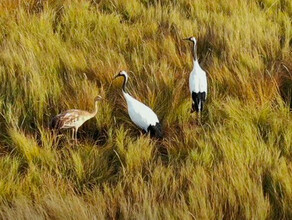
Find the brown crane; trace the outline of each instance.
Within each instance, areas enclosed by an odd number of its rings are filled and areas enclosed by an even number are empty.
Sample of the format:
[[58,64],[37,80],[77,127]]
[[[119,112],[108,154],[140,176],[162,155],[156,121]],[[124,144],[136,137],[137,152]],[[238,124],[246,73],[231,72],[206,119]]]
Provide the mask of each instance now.
[[77,144],[77,134],[79,127],[83,125],[86,121],[92,118],[97,114],[98,108],[98,102],[103,99],[102,98],[102,97],[98,95],[94,100],[95,104],[95,107],[93,112],[83,111],[84,110],[74,109],[68,110],[57,115],[51,120],[50,127],[52,129],[60,130],[63,129],[67,129],[72,128],[72,138]]

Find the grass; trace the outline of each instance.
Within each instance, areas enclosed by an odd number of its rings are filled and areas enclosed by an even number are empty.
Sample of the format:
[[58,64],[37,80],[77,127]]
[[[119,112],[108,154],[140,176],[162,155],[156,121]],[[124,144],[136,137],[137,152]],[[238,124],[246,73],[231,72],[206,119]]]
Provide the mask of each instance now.
[[[229,1],[225,0],[140,1],[104,0],[29,0],[1,0],[0,5],[0,219],[292,219],[292,122],[290,110],[291,101],[292,71],[292,2],[288,0]],[[152,107],[161,120],[165,136],[162,141],[154,140],[140,132],[130,120],[126,108],[126,104],[121,94],[121,80],[112,81],[113,76],[123,68],[130,74],[129,89],[132,95]],[[209,91],[206,109],[202,116],[202,125],[197,125],[195,116],[190,114],[191,102],[188,90],[188,79],[192,66],[190,45],[180,39],[193,35],[198,39],[198,52],[201,65],[208,73]],[[58,140],[48,129],[50,119],[58,113],[69,108],[92,109],[94,98],[98,93],[107,99],[99,108],[99,113],[79,130],[79,144],[75,147],[70,140],[70,134],[65,132]]]

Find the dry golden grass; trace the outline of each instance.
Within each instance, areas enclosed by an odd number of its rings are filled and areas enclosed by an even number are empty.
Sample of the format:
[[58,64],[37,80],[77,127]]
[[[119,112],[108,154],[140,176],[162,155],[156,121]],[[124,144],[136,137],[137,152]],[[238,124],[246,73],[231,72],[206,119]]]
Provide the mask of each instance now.
[[[225,0],[160,0],[130,0],[46,0],[1,0],[0,6],[0,219],[292,219],[292,125],[290,110],[292,78],[292,0],[229,1]],[[131,94],[152,107],[162,121],[165,136],[162,141],[153,140],[142,134],[129,119],[121,92],[121,81],[112,82],[112,77],[121,69],[128,70],[130,75],[129,89]],[[201,126],[195,123],[196,118],[190,114],[191,103],[188,90],[188,77],[192,67],[190,45],[180,39],[195,35],[198,40],[198,52],[201,65],[208,73],[209,87],[208,99]],[[101,105],[96,119],[88,121],[80,130],[78,146],[72,146],[68,132],[57,140],[48,129],[49,120],[56,114],[69,108],[93,109],[93,99],[98,93],[108,100]]]

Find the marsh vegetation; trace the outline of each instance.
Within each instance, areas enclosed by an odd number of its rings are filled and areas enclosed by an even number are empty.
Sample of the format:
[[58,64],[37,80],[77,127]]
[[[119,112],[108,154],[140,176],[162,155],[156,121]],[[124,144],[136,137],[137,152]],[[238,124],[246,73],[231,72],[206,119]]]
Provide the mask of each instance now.
[[[292,0],[233,0],[180,0],[140,0],[125,1],[121,0],[43,0],[1,0],[0,6],[0,215],[2,219],[262,219],[292,219],[292,124],[290,108],[292,61],[291,51],[292,43]],[[165,138],[161,141],[142,134],[130,120],[126,110],[126,104],[121,94],[121,80],[112,82],[112,78],[122,69],[128,70],[131,78],[128,88],[131,94],[151,107],[161,120]],[[188,86],[188,79],[192,66],[190,45],[180,39],[194,35],[198,40],[198,54],[201,66],[208,74],[209,89],[206,107],[202,115],[202,125],[195,124],[195,116],[190,114],[191,102]],[[67,109],[93,109],[93,100],[96,94],[106,98],[95,118],[85,123],[79,130],[78,146],[69,142],[70,134],[66,133],[56,140],[48,129],[49,122],[53,116]]]

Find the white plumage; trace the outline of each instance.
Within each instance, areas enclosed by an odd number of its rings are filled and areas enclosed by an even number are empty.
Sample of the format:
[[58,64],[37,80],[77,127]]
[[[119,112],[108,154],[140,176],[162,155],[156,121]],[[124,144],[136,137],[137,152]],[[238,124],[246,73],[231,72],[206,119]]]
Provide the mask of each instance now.
[[142,103],[137,100],[131,96],[127,93],[123,92],[123,94],[127,102],[128,110],[129,115],[132,121],[139,127],[147,132],[149,125],[151,125],[155,126],[159,121],[157,116],[149,107]]
[[198,62],[198,60],[197,60],[193,62],[193,69],[191,73],[190,72],[189,82],[189,86],[191,94],[192,94],[192,92],[198,93],[199,92],[205,92],[207,98],[207,80],[206,73],[200,66]]
[[206,101],[207,95],[207,81],[206,72],[200,67],[197,56],[197,50],[196,39],[193,37],[189,37],[191,38],[183,39],[193,42],[193,57],[194,55],[193,62],[193,69],[191,73],[190,72],[189,82],[189,86],[192,99],[192,112],[197,111],[195,112],[200,112],[203,110],[204,102]]
[[126,86],[128,79],[128,74],[124,71],[122,71],[114,78],[119,77],[124,77],[123,88],[122,92],[125,99],[126,99],[128,110],[129,115],[131,119],[135,124],[146,132],[150,132],[151,136],[154,136],[159,138],[162,137],[161,126],[158,119],[157,115],[147,106],[134,98],[126,92]]

